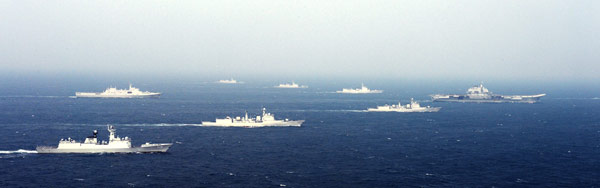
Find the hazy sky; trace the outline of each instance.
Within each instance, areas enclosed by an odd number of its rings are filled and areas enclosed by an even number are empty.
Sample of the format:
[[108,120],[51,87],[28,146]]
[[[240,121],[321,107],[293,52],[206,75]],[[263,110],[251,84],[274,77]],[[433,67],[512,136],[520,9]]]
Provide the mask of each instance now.
[[470,1],[402,1],[398,0],[382,1],[367,0],[361,1],[342,0],[290,1],[283,0],[263,1],[82,1],[15,1],[0,1],[0,72],[19,74],[36,73],[59,74],[104,74],[211,75],[218,77],[272,75],[280,77],[351,77],[440,79],[455,78],[482,80],[490,79],[567,80],[600,79],[600,1],[551,1],[547,0],[487,1],[478,0]]

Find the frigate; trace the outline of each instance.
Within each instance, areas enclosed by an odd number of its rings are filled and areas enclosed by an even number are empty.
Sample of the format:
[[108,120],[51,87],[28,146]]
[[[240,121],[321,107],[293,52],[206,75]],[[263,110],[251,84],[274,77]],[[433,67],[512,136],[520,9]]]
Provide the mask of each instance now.
[[137,98],[154,97],[158,97],[162,94],[157,92],[141,91],[137,88],[133,87],[130,83],[128,89],[118,89],[115,87],[111,87],[107,88],[104,92],[76,92],[75,96],[79,98]]
[[210,126],[233,127],[243,127],[252,128],[257,127],[280,126],[287,126],[300,127],[304,120],[292,120],[286,119],[280,120],[276,120],[274,115],[266,112],[266,108],[262,108],[262,116],[256,116],[256,118],[252,118],[248,117],[248,113],[246,112],[244,117],[238,117],[233,118],[229,116],[223,119],[218,119],[214,122],[202,121],[202,126]]
[[375,108],[368,108],[368,110],[366,111],[373,112],[437,112],[442,108],[440,107],[435,107],[425,106],[427,107],[420,106],[420,104],[411,98],[411,102],[409,104],[403,105],[402,106],[400,102],[396,105],[389,105],[387,104],[382,106],[378,106]]
[[344,88],[340,91],[336,91],[336,93],[340,93],[355,94],[362,94],[377,93],[381,93],[384,91],[382,90],[372,90],[368,88],[363,84],[361,84],[361,88],[355,88],[357,89],[349,88]]
[[61,139],[57,147],[47,146],[39,146],[35,148],[38,153],[142,153],[165,152],[172,146],[172,143],[151,143],[147,142],[138,147],[132,147],[131,140],[128,136],[123,138],[116,135],[116,130],[113,125],[108,125],[107,128],[110,134],[108,141],[98,141],[97,135],[98,131],[94,129],[93,135],[86,138],[84,142],[78,142],[71,138]]
[[433,102],[466,102],[489,103],[534,103],[538,102],[540,98],[547,94],[527,95],[502,95],[494,94],[484,87],[482,82],[480,85],[469,88],[466,95],[454,94],[437,94],[431,95]]
[[228,80],[221,80],[217,81],[217,83],[228,84],[238,84],[243,82],[238,82],[238,81],[232,78]]
[[308,86],[304,85],[298,85],[297,83],[293,82],[290,84],[291,83],[280,84],[277,86],[273,86],[276,88],[308,88]]

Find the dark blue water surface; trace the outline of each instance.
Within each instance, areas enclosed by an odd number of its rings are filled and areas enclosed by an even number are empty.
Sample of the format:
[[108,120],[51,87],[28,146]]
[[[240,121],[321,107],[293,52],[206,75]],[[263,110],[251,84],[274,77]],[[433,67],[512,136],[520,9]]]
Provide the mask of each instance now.
[[[404,88],[378,87],[387,91],[382,94],[368,95],[343,95],[331,93],[336,88],[276,89],[248,84],[242,85],[221,85],[206,83],[168,85],[137,85],[144,90],[163,91],[164,95],[158,99],[83,99],[69,98],[76,90],[95,91],[104,88],[87,86],[45,87],[25,91],[5,90],[0,98],[0,187],[268,187],[530,187],[600,187],[600,100],[589,98],[569,98],[568,94],[560,97],[549,95],[537,104],[488,104],[432,103],[427,100],[428,90],[411,91]],[[118,135],[132,137],[134,146],[147,142],[176,142],[167,154],[47,154],[25,153],[40,145],[56,145],[60,138],[70,137],[81,140],[95,129],[100,130],[100,139],[107,139],[106,127],[108,123],[116,125]],[[204,127],[193,125],[230,115],[242,115],[246,109],[251,114],[258,114],[263,106],[278,118],[303,119],[307,121],[300,127],[232,128]],[[399,100],[408,101],[411,96],[422,101],[422,105],[443,106],[439,113],[370,113],[357,111]]]

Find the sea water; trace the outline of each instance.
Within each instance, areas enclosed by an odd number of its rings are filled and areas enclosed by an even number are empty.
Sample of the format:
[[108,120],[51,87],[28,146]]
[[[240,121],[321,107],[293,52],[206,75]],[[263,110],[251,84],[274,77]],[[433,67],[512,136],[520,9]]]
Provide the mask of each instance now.
[[[550,187],[592,187],[600,185],[600,101],[591,97],[572,96],[568,93],[551,93],[535,104],[432,103],[426,94],[434,94],[428,89],[410,90],[406,87],[381,84],[366,85],[372,89],[385,89],[383,94],[349,95],[332,93],[339,88],[311,86],[307,89],[276,89],[267,84],[222,85],[211,83],[134,84],[143,90],[164,92],[159,99],[82,99],[69,97],[76,91],[102,91],[96,86],[36,86],[26,89],[3,87],[0,98],[0,187],[245,187],[509,187],[533,186]],[[106,124],[116,125],[118,135],[131,137],[135,146],[148,142],[174,142],[168,153],[144,154],[37,154],[34,147],[42,145],[57,145],[61,138],[83,139],[95,130],[99,130],[99,140],[107,140]],[[263,106],[278,119],[306,120],[302,127],[230,128],[222,127],[202,127],[199,123],[229,116],[242,116],[246,110],[251,116],[259,115]],[[438,113],[406,113],[364,112],[368,107],[409,101],[411,97],[426,105],[443,107]],[[514,93],[536,94],[525,89]],[[459,88],[456,93],[465,92]]]

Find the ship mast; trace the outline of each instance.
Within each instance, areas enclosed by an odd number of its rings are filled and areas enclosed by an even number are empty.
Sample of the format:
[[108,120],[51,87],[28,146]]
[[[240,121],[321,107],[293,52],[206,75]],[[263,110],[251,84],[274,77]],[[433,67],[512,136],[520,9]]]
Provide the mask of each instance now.
[[116,139],[116,134],[115,136],[116,131],[112,125],[108,125],[108,130],[110,134],[109,135],[109,141],[111,141],[115,139]]

